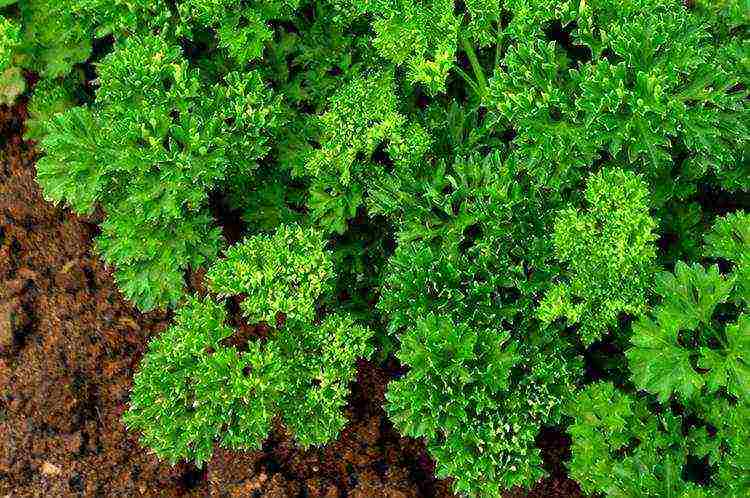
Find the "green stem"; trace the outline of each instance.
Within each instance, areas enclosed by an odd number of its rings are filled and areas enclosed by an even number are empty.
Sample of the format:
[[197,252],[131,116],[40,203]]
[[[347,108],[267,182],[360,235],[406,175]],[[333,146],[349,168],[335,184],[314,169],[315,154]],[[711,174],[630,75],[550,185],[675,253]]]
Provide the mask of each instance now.
[[474,81],[469,74],[468,74],[461,68],[457,65],[454,64],[454,68],[455,70],[477,95],[481,95],[481,92],[477,82]]
[[487,85],[487,80],[483,70],[472,45],[463,35],[460,35],[462,47],[466,53],[473,71],[475,75],[480,92],[480,97],[486,93]]
[[499,67],[503,53],[505,41],[505,34],[501,31],[499,25],[496,38],[495,57],[494,66],[493,70],[495,70]]

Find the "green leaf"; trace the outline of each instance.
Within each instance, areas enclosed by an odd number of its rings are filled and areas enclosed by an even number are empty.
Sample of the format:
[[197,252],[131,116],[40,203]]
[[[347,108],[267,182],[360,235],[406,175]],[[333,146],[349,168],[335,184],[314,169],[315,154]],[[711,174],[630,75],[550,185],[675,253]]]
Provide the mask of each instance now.
[[[455,476],[457,492],[480,493],[484,496],[499,496],[502,489],[517,485],[529,485],[542,476],[541,459],[535,446],[538,424],[558,420],[560,409],[570,395],[577,363],[568,361],[551,345],[534,347],[509,339],[509,334],[501,330],[471,328],[465,323],[431,313],[421,319],[402,336],[398,358],[410,369],[405,376],[389,384],[386,395],[388,416],[401,432],[412,437],[425,437],[430,452],[436,460],[438,475]],[[523,370],[527,375],[516,374]]]
[[734,264],[733,272],[737,281],[736,292],[739,298],[744,301],[745,305],[750,305],[750,215],[742,211],[738,211],[718,219],[715,223],[710,232],[706,234],[704,253],[708,256],[728,260]]
[[46,126],[47,135],[40,143],[46,155],[38,163],[38,179],[48,199],[70,203],[76,211],[88,213],[100,206],[107,215],[97,245],[106,262],[116,267],[116,276],[125,294],[143,310],[176,305],[184,291],[184,271],[201,267],[215,258],[221,245],[221,233],[208,215],[209,194],[223,184],[233,172],[251,174],[259,160],[267,153],[270,132],[280,124],[278,105],[257,72],[225,74],[221,82],[209,85],[183,57],[180,47],[164,37],[148,34],[129,37],[102,60],[98,67],[99,79],[95,103],[89,108],[72,108],[53,118]]
[[743,314],[738,318],[737,323],[727,325],[725,333],[726,337],[726,346],[718,351],[705,347],[700,350],[701,357],[698,362],[699,367],[710,371],[706,376],[706,385],[710,393],[716,392],[720,387],[726,387],[728,393],[746,402],[750,402],[750,316]]
[[26,123],[25,139],[39,141],[48,134],[48,123],[56,116],[60,115],[76,103],[73,94],[74,80],[70,79],[61,82],[57,80],[46,79],[37,83],[34,88],[34,92],[28,105],[29,118]]
[[[271,418],[268,408],[274,405],[276,395],[271,391],[262,392],[247,385],[238,386],[232,372],[242,372],[247,363],[258,366],[258,350],[253,348],[241,357],[236,350],[226,348],[219,342],[233,333],[225,324],[226,314],[223,307],[209,299],[191,298],[177,313],[176,324],[161,335],[151,341],[141,366],[134,378],[134,385],[129,409],[124,416],[124,422],[130,428],[141,432],[141,441],[159,456],[173,463],[183,459],[193,460],[199,465],[210,459],[214,440],[219,437],[224,426],[234,426],[234,413],[248,409],[258,414],[260,405],[265,406],[260,413],[267,413],[264,422],[242,426],[243,435],[242,446],[258,448],[269,429]],[[262,372],[254,370],[252,375],[258,375]]]
[[633,325],[632,347],[626,353],[632,373],[632,380],[640,388],[656,394],[661,402],[667,402],[673,393],[677,393],[681,398],[686,400],[698,395],[705,382],[703,377],[694,370],[691,358],[691,352],[681,347],[678,341],[679,328],[670,319],[669,315],[659,314],[656,322],[648,318],[642,318]]
[[[689,456],[703,456],[695,446],[696,440],[683,434],[686,424],[692,424],[691,418],[703,414],[690,412],[680,416],[672,412],[667,404],[656,408],[646,400],[624,392],[607,383],[598,382],[584,388],[568,406],[568,413],[575,419],[569,429],[572,438],[572,456],[569,466],[570,474],[581,486],[583,492],[591,494],[602,493],[607,496],[620,498],[639,497],[684,497],[704,498],[708,496],[735,496],[731,491],[738,482],[731,478],[700,485],[687,479],[691,478],[686,470]],[[738,460],[730,453],[734,450],[728,443],[735,429],[732,424],[720,423],[714,426],[716,443],[724,446],[728,451],[712,462],[712,471],[717,464],[728,471],[742,471],[731,465]],[[725,405],[727,418],[734,418],[742,413]]]
[[674,274],[663,272],[656,278],[655,289],[657,293],[663,297],[660,314],[665,316],[664,320],[674,321],[674,327],[679,329],[684,328],[693,330],[700,325],[705,325],[710,323],[715,310],[718,305],[727,301],[734,285],[734,278],[724,278],[719,272],[718,266],[715,265],[706,270],[697,263],[690,266],[682,262],[677,262]]
[[[640,388],[656,394],[661,402],[666,402],[674,393],[684,402],[694,400],[705,394],[702,390],[705,384],[708,393],[714,393],[719,387],[727,386],[732,395],[746,396],[746,377],[745,351],[746,319],[742,316],[738,324],[727,326],[725,335],[720,332],[720,327],[714,323],[713,316],[718,305],[727,301],[735,281],[722,277],[716,265],[706,270],[698,264],[690,266],[678,261],[674,274],[662,273],[657,280],[656,290],[662,297],[662,302],[654,309],[653,317],[643,317],[633,325],[632,347],[626,351],[632,373],[632,380]],[[716,350],[716,344],[723,345]]]
[[[257,450],[268,436],[274,418],[280,415],[302,448],[324,444],[336,438],[347,422],[344,410],[349,394],[349,386],[356,376],[356,361],[372,355],[372,331],[357,324],[347,315],[329,315],[319,322],[313,322],[314,317],[292,314],[263,341],[250,339],[240,350],[232,345],[234,330],[228,327],[226,307],[209,296],[202,299],[191,297],[176,311],[176,324],[151,341],[141,366],[135,377],[130,406],[123,418],[127,426],[142,433],[141,441],[158,455],[174,463],[179,460],[193,460],[199,465],[210,459],[216,440],[225,448]],[[255,271],[267,271],[278,280],[267,283],[276,296],[286,293],[282,300],[293,303],[301,286],[285,277],[295,276],[294,271],[282,276],[269,264],[256,265],[259,261],[252,246],[268,249],[269,243],[312,244],[311,250],[321,251],[321,242],[316,234],[297,228],[280,231],[274,238],[255,238],[229,255],[227,260],[215,264],[208,273],[238,283],[237,292],[244,292],[243,282],[253,281]],[[310,271],[318,262],[302,258],[292,263],[291,270]],[[265,263],[272,262],[274,254],[265,254]],[[257,293],[245,299],[257,298]]]
[[90,213],[110,184],[105,173],[107,165],[114,161],[116,152],[101,145],[101,121],[97,115],[86,107],[74,107],[63,113],[52,117],[46,126],[48,132],[41,142],[41,148],[46,154],[37,162],[37,180],[41,186],[46,199],[57,203],[65,201],[78,213]]
[[460,20],[454,13],[453,3],[448,0],[429,0],[422,2],[410,0],[395,2],[381,1],[365,2],[338,0],[346,14],[352,17],[369,13],[373,18],[372,26],[376,34],[373,44],[381,55],[395,64],[404,66],[408,79],[415,84],[422,84],[432,93],[445,91],[445,82],[449,71],[452,67],[457,49]]

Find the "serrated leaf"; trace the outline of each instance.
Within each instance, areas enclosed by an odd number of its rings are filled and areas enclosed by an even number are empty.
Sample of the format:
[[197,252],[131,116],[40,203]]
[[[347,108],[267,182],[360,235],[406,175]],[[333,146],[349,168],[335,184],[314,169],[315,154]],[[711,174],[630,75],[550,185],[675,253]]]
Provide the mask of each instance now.
[[709,256],[728,260],[734,264],[733,273],[737,280],[736,292],[739,298],[744,301],[746,305],[750,305],[750,215],[742,211],[738,211],[718,219],[710,231],[705,237],[705,244],[704,253]]
[[640,388],[656,394],[661,402],[666,402],[675,392],[684,400],[688,400],[697,395],[704,384],[704,379],[692,366],[690,351],[681,347],[678,342],[678,329],[674,323],[670,323],[670,317],[666,315],[657,315],[657,321],[646,318],[642,318],[633,325],[632,347],[626,353],[632,373],[632,380]]
[[701,368],[709,370],[706,376],[706,384],[710,392],[715,392],[721,387],[725,387],[730,394],[746,402],[750,402],[750,316],[744,314],[739,317],[737,323],[727,325],[725,333],[726,337],[726,346],[718,350],[710,349],[705,347],[700,350],[701,355],[698,364]]
[[659,313],[664,316],[664,322],[670,321],[674,322],[673,327],[693,330],[701,324],[705,325],[710,323],[716,306],[727,301],[734,285],[734,278],[725,278],[720,274],[718,266],[714,265],[707,270],[700,265],[695,263],[690,266],[681,261],[676,264],[674,274],[666,272],[661,273],[656,280],[655,289],[663,298]]

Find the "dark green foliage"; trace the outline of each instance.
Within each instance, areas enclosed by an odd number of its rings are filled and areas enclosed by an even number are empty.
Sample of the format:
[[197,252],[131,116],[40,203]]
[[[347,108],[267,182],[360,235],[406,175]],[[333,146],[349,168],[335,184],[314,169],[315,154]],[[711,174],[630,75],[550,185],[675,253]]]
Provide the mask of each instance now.
[[[749,379],[736,383],[733,378],[727,386],[727,379],[722,379],[725,368],[747,370],[749,358],[743,358],[744,354],[734,349],[740,345],[743,327],[729,327],[723,332],[711,322],[718,305],[727,302],[735,280],[723,278],[715,265],[707,271],[697,264],[691,267],[679,262],[674,275],[667,273],[662,275],[657,285],[657,292],[662,295],[663,301],[654,311],[653,319],[645,317],[633,325],[633,348],[628,351],[628,357],[636,385],[658,395],[660,400],[664,402],[675,392],[685,401],[697,396],[706,382],[711,379],[706,387],[711,391],[715,391],[722,385],[735,396],[747,390]],[[721,351],[710,350],[709,345],[722,347],[728,355],[727,364],[723,365]],[[703,375],[694,369],[698,366],[706,371]],[[718,373],[711,367],[719,367]],[[695,353],[699,354],[696,364]],[[740,389],[741,384],[745,384],[744,389]]]
[[392,332],[402,332],[398,358],[412,368],[407,375],[389,386],[387,411],[398,429],[413,436],[425,437],[440,475],[455,477],[456,489],[469,495],[496,496],[506,487],[531,484],[544,475],[535,441],[541,426],[561,423],[561,409],[572,393],[581,366],[572,348],[556,336],[560,330],[542,330],[534,317],[535,302],[549,285],[549,273],[553,271],[551,243],[544,235],[553,220],[539,209],[545,200],[540,193],[514,179],[514,171],[496,157],[460,159],[448,169],[441,168],[430,182],[414,182],[420,189],[391,199],[404,200],[389,205],[383,196],[380,208],[398,216],[399,244],[388,264],[380,306]]
[[441,314],[449,312],[470,323],[485,327],[504,319],[509,322],[531,319],[524,312],[533,307],[533,300],[549,283],[547,279],[551,270],[552,244],[543,234],[550,229],[552,219],[542,211],[543,199],[531,186],[519,184],[513,178],[513,171],[496,157],[459,159],[448,171],[442,165],[427,182],[420,178],[412,179],[405,192],[390,192],[390,198],[381,197],[379,208],[398,218],[398,238],[400,243],[390,261],[385,280],[385,289],[379,305],[389,316],[392,330],[397,331],[425,310]]
[[[223,447],[238,449],[259,449],[270,431],[274,419],[278,414],[302,447],[324,444],[336,436],[347,422],[342,412],[349,394],[349,384],[356,374],[355,361],[373,354],[369,341],[372,333],[345,315],[330,315],[320,320],[312,320],[313,305],[325,289],[319,284],[329,276],[331,263],[328,254],[322,252],[322,241],[318,233],[296,227],[281,227],[273,237],[256,236],[234,246],[209,270],[209,287],[220,296],[244,297],[241,307],[243,315],[251,319],[273,317],[275,327],[266,341],[250,340],[241,350],[226,343],[235,332],[228,326],[226,309],[212,298],[190,298],[177,312],[176,324],[149,343],[149,349],[135,378],[130,407],[124,419],[129,428],[141,431],[143,443],[171,462],[186,459],[201,464],[210,458],[215,440]],[[307,259],[311,251],[317,252],[317,258]]]
[[[750,319],[745,301],[737,294],[739,265],[729,276],[722,275],[716,265],[706,268],[696,263],[690,266],[678,261],[674,273],[662,273],[657,277],[656,291],[662,298],[650,313],[633,324],[631,346],[626,352],[634,386],[653,395],[656,399],[625,393],[607,382],[587,386],[568,407],[568,413],[576,419],[570,430],[573,440],[571,473],[587,493],[603,492],[608,496],[722,496],[745,496],[750,490],[749,430],[750,402]],[[707,253],[733,261],[743,259],[749,248],[739,234],[747,215],[738,212],[719,219],[707,237]],[[697,468],[704,467],[707,478],[699,479],[691,474]]]
[[28,140],[40,140],[48,134],[48,127],[53,118],[73,106],[76,102],[73,87],[75,86],[71,78],[63,81],[47,79],[42,80],[35,86],[34,91],[28,105],[29,117],[26,122],[26,130],[23,137]]
[[661,210],[655,218],[659,220],[660,224],[658,231],[664,243],[663,251],[658,256],[660,263],[666,266],[673,266],[678,260],[693,261],[702,258],[703,236],[708,227],[706,216],[701,207],[697,202],[684,203],[680,202],[670,202]]
[[0,17],[0,70],[5,70],[11,65],[13,50],[17,47],[20,42],[20,26],[11,20],[4,17]]
[[638,387],[658,395],[659,400],[665,403],[674,393],[683,403],[714,394],[720,390],[743,403],[750,404],[750,317],[748,313],[746,270],[750,246],[747,239],[747,214],[738,212],[719,219],[706,237],[706,253],[738,263],[731,274],[726,277],[720,274],[718,266],[714,265],[706,270],[699,264],[688,265],[678,261],[674,274],[664,272],[658,277],[656,291],[662,298],[649,317],[643,317],[633,325],[632,348],[627,351],[634,382]]
[[373,17],[373,28],[376,33],[373,43],[380,54],[390,61],[405,67],[410,81],[423,84],[433,92],[444,91],[446,77],[453,64],[457,44],[458,20],[453,13],[453,2],[446,0],[431,0],[421,1],[407,0],[401,1],[379,0],[368,2],[360,2],[349,0],[337,0],[333,3],[340,8],[345,16],[368,14]]
[[541,338],[528,338],[527,345],[510,339],[510,333],[501,329],[475,329],[448,316],[428,314],[402,335],[398,358],[411,369],[404,378],[391,382],[387,394],[387,410],[396,427],[407,436],[426,438],[431,455],[437,460],[437,475],[454,477],[456,491],[471,495],[500,497],[502,489],[520,485],[529,485],[544,476],[541,457],[534,444],[541,425],[558,425],[562,419],[561,407],[571,395],[578,365],[565,357],[569,351]]
[[237,0],[183,0],[175,2],[164,0],[2,0],[0,8],[21,23],[19,35],[3,30],[0,34],[0,46],[12,48],[13,64],[39,72],[44,77],[57,78],[66,74],[77,64],[84,62],[91,54],[94,40],[109,35],[119,38],[135,33],[159,32],[173,41],[182,38],[199,39],[209,30],[213,30],[211,44],[239,62],[245,62],[260,57],[265,43],[272,38],[271,20],[289,18],[298,6],[298,1],[265,2],[261,5],[253,5]]
[[313,218],[326,229],[340,233],[345,232],[347,220],[354,217],[364,200],[365,186],[389,173],[384,164],[377,163],[374,155],[379,146],[386,146],[384,151],[396,170],[404,170],[419,162],[430,145],[430,139],[422,127],[414,123],[410,124],[399,112],[394,80],[389,72],[385,71],[354,80],[331,97],[328,111],[321,116],[322,136],[320,149],[316,150],[305,166],[307,174],[315,178],[311,186],[310,202]]
[[[741,92],[726,92],[739,82],[736,69],[724,52],[725,48],[716,46],[702,19],[679,8],[678,2],[635,2],[624,10],[611,0],[589,2],[578,32],[582,40],[597,55],[609,48],[621,62],[613,65],[607,58],[580,72],[583,101],[578,105],[589,116],[586,121],[593,136],[601,137],[612,155],[622,152],[645,172],[652,175],[661,175],[671,162],[675,152],[669,149],[677,143],[684,143],[688,156],[682,166],[683,174],[690,178],[699,178],[711,169],[730,186],[734,187],[740,163],[741,144],[747,139],[747,103]],[[642,43],[647,38],[653,43]]]
[[[602,493],[610,497],[710,497],[745,496],[750,489],[748,458],[748,445],[750,438],[747,423],[749,413],[747,405],[735,404],[719,399],[705,400],[680,414],[674,412],[667,407],[657,407],[645,399],[621,392],[610,383],[596,383],[583,390],[570,405],[569,410],[575,421],[569,430],[573,439],[571,473],[586,493]],[[709,469],[710,478],[707,483],[697,482],[700,478],[691,474],[689,463],[704,460]]]
[[235,0],[186,0],[177,3],[177,12],[180,18],[177,34],[191,36],[195,27],[210,27],[215,30],[219,47],[226,49],[229,55],[242,62],[261,57],[265,43],[271,39],[273,33],[269,25],[270,20],[288,18],[298,6],[300,0],[288,0],[264,2],[239,2]]
[[[485,100],[496,119],[517,131],[513,155],[535,176],[554,185],[580,178],[580,170],[605,153],[660,182],[658,201],[673,195],[683,196],[693,191],[693,182],[711,172],[729,189],[747,188],[747,171],[744,144],[748,138],[748,117],[747,90],[735,86],[743,81],[742,66],[736,60],[738,47],[734,38],[717,45],[702,17],[684,10],[682,2],[647,0],[628,2],[613,0],[589,0],[585,2],[554,2],[561,13],[552,17],[573,28],[570,47],[543,40],[538,29],[509,47],[500,71],[492,77]],[[674,158],[682,153],[687,157],[678,164],[683,177],[677,182],[668,178]]]
[[735,212],[717,220],[710,232],[706,234],[704,252],[706,256],[720,259],[730,262],[733,266],[733,275],[736,280],[735,295],[743,301],[745,306],[750,306],[750,214],[743,212]]

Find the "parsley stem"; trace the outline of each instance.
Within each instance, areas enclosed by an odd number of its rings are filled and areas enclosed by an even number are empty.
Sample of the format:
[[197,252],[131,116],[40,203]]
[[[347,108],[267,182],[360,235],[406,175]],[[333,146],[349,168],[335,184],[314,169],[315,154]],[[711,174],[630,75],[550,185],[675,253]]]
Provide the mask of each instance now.
[[479,96],[481,97],[485,95],[487,86],[487,80],[473,47],[467,38],[463,34],[460,36],[462,47],[466,53],[473,71],[475,75],[477,84],[479,89]]
[[478,85],[476,81],[459,66],[454,64],[454,69],[476,94],[481,97],[482,92]]

